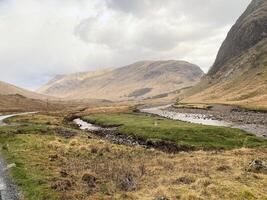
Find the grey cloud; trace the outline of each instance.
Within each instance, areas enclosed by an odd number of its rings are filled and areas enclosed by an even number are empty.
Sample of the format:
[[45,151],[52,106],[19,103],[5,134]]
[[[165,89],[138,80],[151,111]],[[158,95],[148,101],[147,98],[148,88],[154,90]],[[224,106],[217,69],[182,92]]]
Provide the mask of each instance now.
[[160,0],[131,0],[129,1],[125,0],[107,0],[107,6],[110,8],[115,10],[124,12],[128,14],[130,13],[136,15],[143,15],[144,13],[148,13],[157,9],[164,4],[169,2],[171,0],[164,0],[166,1]]
[[0,56],[0,66],[1,70],[0,79],[34,89],[56,74],[70,73],[79,71],[94,70],[106,67],[119,67],[139,60],[182,59],[199,65],[207,71],[208,67],[212,64],[219,47],[230,27],[248,4],[250,0],[138,0],[107,0],[103,1],[95,0],[49,0],[45,1],[37,0],[29,0],[25,1],[17,0],[0,0]]

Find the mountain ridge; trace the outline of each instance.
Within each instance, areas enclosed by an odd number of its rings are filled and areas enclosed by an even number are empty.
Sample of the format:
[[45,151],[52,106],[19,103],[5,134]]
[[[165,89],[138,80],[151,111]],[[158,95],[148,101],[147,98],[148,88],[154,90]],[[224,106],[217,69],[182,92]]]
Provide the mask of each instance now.
[[117,68],[110,68],[103,70],[91,72],[78,73],[67,75],[58,80],[45,85],[40,88],[37,91],[43,94],[61,97],[62,98],[74,99],[85,98],[98,98],[112,100],[128,100],[146,98],[164,93],[169,92],[188,86],[192,85],[199,81],[204,74],[202,70],[198,66],[185,61],[167,60],[165,61],[139,61],[132,64]]
[[260,106],[267,107],[267,0],[253,0],[245,11],[233,26],[229,32],[218,53],[216,60],[214,64],[206,76],[204,76],[198,85],[187,91],[183,95],[181,102],[188,103],[212,103],[235,104],[255,107]]
[[267,11],[267,0],[253,0],[249,5],[245,11],[238,19],[232,27],[228,33],[226,38],[222,44],[220,48],[215,61],[211,69],[209,70],[208,75],[213,75],[219,70],[220,66],[223,66],[230,59],[240,55],[243,52],[247,50],[255,45],[263,39],[267,37],[267,23],[266,25],[267,17],[266,13]]
[[43,99],[54,98],[41,94],[27,90],[14,85],[3,81],[0,81],[0,94],[3,95],[20,95],[28,98],[37,99]]

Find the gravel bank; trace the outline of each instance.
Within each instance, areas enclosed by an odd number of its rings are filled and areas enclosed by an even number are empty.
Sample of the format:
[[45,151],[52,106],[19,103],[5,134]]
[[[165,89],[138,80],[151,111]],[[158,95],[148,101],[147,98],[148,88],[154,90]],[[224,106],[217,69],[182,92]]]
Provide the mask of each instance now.
[[197,114],[208,116],[211,119],[224,121],[229,123],[233,125],[230,126],[234,128],[239,128],[245,130],[254,134],[261,137],[267,137],[267,113],[252,111],[238,108],[240,107],[235,106],[217,105],[212,105],[214,106],[210,109],[201,109],[179,108],[175,108],[173,105],[163,110],[180,113]]

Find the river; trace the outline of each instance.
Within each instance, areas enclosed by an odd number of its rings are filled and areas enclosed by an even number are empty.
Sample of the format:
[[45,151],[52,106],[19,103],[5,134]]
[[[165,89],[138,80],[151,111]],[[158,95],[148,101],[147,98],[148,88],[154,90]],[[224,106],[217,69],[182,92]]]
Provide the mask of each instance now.
[[246,110],[242,110],[236,109],[236,107],[221,105],[214,106],[214,108],[210,110],[200,109],[185,109],[187,108],[177,109],[170,105],[161,106],[148,108],[140,109],[140,112],[158,115],[169,119],[176,120],[198,124],[207,125],[226,127],[236,128],[241,129],[260,137],[267,138],[267,113],[254,112]]

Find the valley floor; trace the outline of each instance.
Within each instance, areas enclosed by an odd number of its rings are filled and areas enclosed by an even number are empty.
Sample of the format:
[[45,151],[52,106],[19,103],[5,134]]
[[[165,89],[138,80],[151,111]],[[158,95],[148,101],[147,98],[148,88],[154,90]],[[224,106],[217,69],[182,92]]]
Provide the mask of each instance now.
[[169,107],[166,110],[179,113],[192,114],[197,114],[204,115],[216,120],[223,121],[230,123],[232,127],[243,129],[247,131],[255,134],[261,137],[267,137],[267,112],[264,110],[260,110],[249,108],[245,108],[238,106],[231,105],[209,104],[177,104],[177,105]]
[[[255,199],[266,200],[267,171],[251,167],[250,162],[255,159],[265,161],[267,160],[267,141],[256,137],[239,130],[235,129],[196,125],[164,119],[159,117],[126,111],[107,113],[105,108],[97,110],[102,113],[88,114],[83,113],[83,118],[104,125],[119,125],[120,134],[135,134],[140,137],[152,140],[168,140],[175,143],[188,145],[196,147],[195,151],[172,153],[166,153],[153,148],[147,149],[140,146],[130,146],[114,144],[92,133],[79,130],[72,122],[73,117],[79,117],[77,113],[73,116],[60,113],[46,113],[32,114],[10,118],[6,122],[17,125],[0,127],[0,136],[1,152],[9,163],[16,163],[17,167],[11,169],[12,179],[21,190],[26,200],[62,199],[67,200],[77,199],[81,200],[120,199],[142,200],[161,199],[203,200],[208,199]],[[197,135],[202,134],[202,141],[198,142]]]

